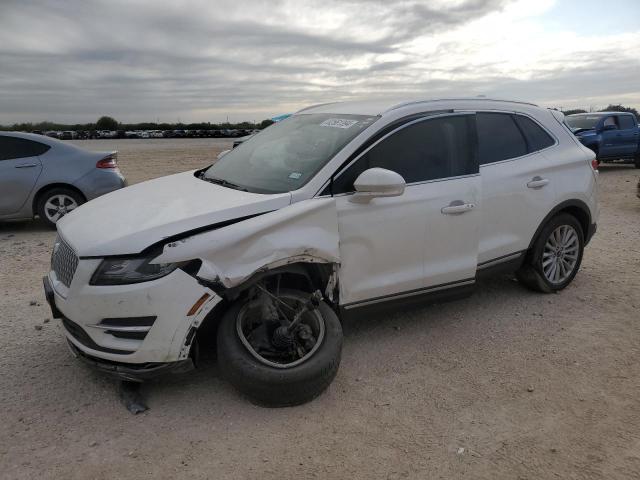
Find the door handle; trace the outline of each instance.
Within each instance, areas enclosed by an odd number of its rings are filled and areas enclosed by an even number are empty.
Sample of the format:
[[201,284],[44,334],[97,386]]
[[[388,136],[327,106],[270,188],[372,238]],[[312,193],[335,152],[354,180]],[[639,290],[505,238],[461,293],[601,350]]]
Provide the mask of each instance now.
[[549,183],[549,179],[542,178],[542,177],[537,176],[527,183],[527,187],[530,188],[537,189],[541,188],[545,186]]
[[462,214],[471,210],[475,208],[475,204],[471,203],[466,203],[459,201],[454,201],[448,206],[442,208],[440,213],[447,215],[457,215]]
[[37,167],[38,165],[34,163],[29,163],[31,164],[20,164],[15,166],[15,168],[28,168]]

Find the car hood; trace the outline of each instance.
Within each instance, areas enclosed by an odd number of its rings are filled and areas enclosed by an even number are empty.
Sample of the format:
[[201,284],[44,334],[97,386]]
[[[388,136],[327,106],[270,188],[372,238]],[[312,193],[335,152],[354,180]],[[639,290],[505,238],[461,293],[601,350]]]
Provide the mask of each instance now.
[[279,209],[291,203],[291,193],[267,195],[239,191],[201,180],[191,171],[148,181],[124,188],[94,199],[62,218],[57,225],[60,236],[82,257],[134,254],[139,253],[147,247],[164,239],[196,230],[205,229],[219,223]]

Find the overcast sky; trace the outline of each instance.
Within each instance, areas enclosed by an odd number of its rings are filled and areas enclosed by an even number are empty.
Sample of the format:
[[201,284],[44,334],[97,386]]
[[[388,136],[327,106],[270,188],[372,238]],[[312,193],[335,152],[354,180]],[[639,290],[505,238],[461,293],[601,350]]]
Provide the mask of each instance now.
[[94,121],[104,113],[124,122],[151,121],[181,122],[259,120],[321,102],[378,97],[408,98],[476,95],[481,94],[528,100],[555,107],[602,107],[612,102],[640,107],[640,0],[261,0],[142,1],[120,0],[90,1],[0,0],[0,123],[49,120],[72,123]]

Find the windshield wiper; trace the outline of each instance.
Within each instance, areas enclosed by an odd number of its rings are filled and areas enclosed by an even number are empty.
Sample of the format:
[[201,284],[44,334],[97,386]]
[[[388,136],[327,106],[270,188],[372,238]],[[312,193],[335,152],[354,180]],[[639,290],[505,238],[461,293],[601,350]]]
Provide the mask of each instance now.
[[244,187],[241,186],[223,179],[221,179],[214,177],[207,177],[203,175],[201,178],[212,183],[220,185],[229,188],[241,191],[248,192],[249,190]]

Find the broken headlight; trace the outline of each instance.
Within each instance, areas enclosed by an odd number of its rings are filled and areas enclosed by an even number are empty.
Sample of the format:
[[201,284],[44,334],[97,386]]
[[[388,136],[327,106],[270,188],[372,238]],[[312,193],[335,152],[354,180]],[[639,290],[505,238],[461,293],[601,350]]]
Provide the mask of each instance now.
[[92,285],[114,285],[140,283],[157,279],[167,275],[188,262],[170,263],[151,263],[155,257],[136,257],[124,258],[114,258],[104,259],[98,267],[92,277],[90,283]]

